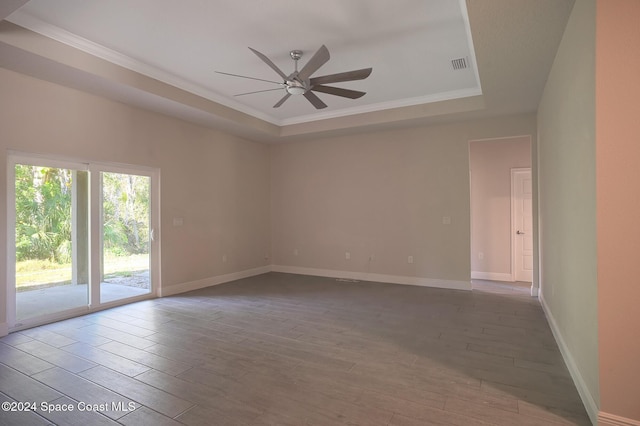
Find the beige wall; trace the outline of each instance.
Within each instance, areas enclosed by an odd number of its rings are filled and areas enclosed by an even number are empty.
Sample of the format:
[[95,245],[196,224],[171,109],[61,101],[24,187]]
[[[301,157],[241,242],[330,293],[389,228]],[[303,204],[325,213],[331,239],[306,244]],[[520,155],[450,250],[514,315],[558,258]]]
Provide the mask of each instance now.
[[542,296],[552,323],[555,327],[561,348],[565,348],[565,357],[577,381],[578,389],[589,394],[582,396],[592,414],[599,401],[597,288],[596,271],[596,251],[595,98],[595,0],[578,0],[575,4],[546,85],[538,111],[539,222],[540,254],[540,281]]
[[511,214],[511,168],[531,168],[531,145],[529,136],[493,140],[471,141],[469,145],[471,205],[471,274],[486,276],[490,279],[510,280],[512,273],[511,267],[512,237]]
[[[544,304],[588,409],[600,409],[603,425],[610,414],[640,421],[640,373],[639,302],[640,204],[640,121],[638,115],[640,56],[638,47],[640,4],[637,0],[577,0],[541,100],[537,117],[524,115],[323,139],[301,143],[266,146],[84,93],[0,69],[0,272],[6,270],[7,150],[15,150],[82,160],[133,164],[161,169],[162,227],[162,275],[164,288],[267,265],[270,250],[275,265],[467,281],[471,270],[470,247],[469,140],[528,134],[534,135],[534,178],[539,175],[538,223],[540,235],[540,277]],[[6,320],[5,286],[0,287],[0,324]],[[184,227],[172,227],[173,217],[184,217]],[[451,225],[442,224],[443,215],[451,217]],[[406,264],[409,254],[415,257],[415,264]],[[351,252],[351,261],[344,260],[345,251]]]
[[[75,158],[93,161],[125,163],[159,168],[161,172],[161,203],[162,283],[164,289],[183,283],[263,266],[271,262],[263,258],[270,251],[269,184],[269,146],[243,140],[165,116],[148,112],[78,91],[0,69],[0,185],[0,271],[6,271],[6,181],[7,149]],[[0,323],[5,322],[5,285],[0,288]],[[172,227],[173,217],[184,217],[184,227]],[[228,262],[222,263],[221,256],[227,254]]]
[[[532,114],[500,118],[314,140],[309,142],[274,145],[272,149],[272,222],[274,265],[470,282],[470,247],[469,140],[535,133],[535,118]],[[451,225],[443,225],[443,216],[451,217]],[[407,256],[414,256],[414,264],[407,264]],[[351,260],[344,259],[346,251],[351,252]],[[368,261],[373,253],[374,261]]]
[[634,420],[640,424],[640,265],[640,168],[640,34],[640,0],[598,0],[596,26],[596,105],[597,205],[599,332],[600,350],[599,354],[601,411]]

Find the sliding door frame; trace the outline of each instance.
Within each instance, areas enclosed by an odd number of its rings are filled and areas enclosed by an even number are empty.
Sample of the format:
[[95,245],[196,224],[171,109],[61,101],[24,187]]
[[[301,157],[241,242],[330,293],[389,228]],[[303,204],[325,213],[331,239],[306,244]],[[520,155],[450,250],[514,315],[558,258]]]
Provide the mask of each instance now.
[[[138,301],[157,297],[161,283],[160,252],[160,170],[150,167],[78,160],[46,155],[9,151],[7,163],[7,231],[6,312],[9,331],[15,331],[35,326]],[[16,324],[16,209],[15,168],[17,164],[87,171],[89,175],[89,288],[88,306],[70,309],[62,312],[35,317]],[[100,303],[100,292],[102,249],[102,193],[101,172],[127,174],[150,177],[150,239],[149,258],[150,292],[146,294],[104,303]]]

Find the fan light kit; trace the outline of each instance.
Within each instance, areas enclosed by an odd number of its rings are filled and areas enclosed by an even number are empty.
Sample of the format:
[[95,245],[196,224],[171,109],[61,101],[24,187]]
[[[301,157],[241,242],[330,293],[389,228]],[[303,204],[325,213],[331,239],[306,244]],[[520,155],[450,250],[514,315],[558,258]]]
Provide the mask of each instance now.
[[290,57],[294,60],[295,66],[294,70],[291,74],[287,75],[282,71],[265,55],[252,48],[248,48],[271,68],[283,79],[282,83],[274,81],[218,71],[216,73],[277,84],[282,87],[277,89],[269,89],[237,94],[239,96],[270,91],[285,89],[285,96],[272,107],[278,108],[292,95],[303,95],[317,110],[328,107],[314,92],[320,92],[352,99],[358,99],[367,93],[364,92],[323,85],[327,83],[333,83],[366,79],[372,73],[372,68],[367,68],[311,78],[314,73],[330,59],[329,51],[323,44],[302,69],[298,72],[298,61],[304,53],[299,50],[291,50]]
[[297,95],[304,94],[307,90],[305,86],[301,83],[297,81],[293,80],[289,81],[284,82],[286,86],[285,88],[286,92],[287,92],[292,95]]

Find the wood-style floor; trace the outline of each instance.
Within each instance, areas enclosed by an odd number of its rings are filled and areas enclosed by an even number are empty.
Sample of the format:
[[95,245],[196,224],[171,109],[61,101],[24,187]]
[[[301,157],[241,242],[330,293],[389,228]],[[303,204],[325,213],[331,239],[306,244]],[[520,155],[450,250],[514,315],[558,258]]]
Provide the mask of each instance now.
[[[517,425],[590,424],[537,300],[529,296],[527,288],[481,282],[470,292],[386,284],[342,282],[327,278],[272,273],[172,297],[150,300],[15,333],[0,339],[0,396],[5,401],[34,403],[37,412],[0,412],[0,425],[177,425],[395,425]],[[69,406],[75,411],[60,411]]]

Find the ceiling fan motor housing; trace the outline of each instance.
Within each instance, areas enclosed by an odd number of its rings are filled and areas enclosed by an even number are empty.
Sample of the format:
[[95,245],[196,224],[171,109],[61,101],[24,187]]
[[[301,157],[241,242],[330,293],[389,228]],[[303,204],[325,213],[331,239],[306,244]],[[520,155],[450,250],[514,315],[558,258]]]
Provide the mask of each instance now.
[[285,83],[285,88],[287,92],[292,95],[298,95],[306,93],[308,89],[308,84],[307,86],[304,82],[300,82],[296,77],[292,77],[293,73]]

